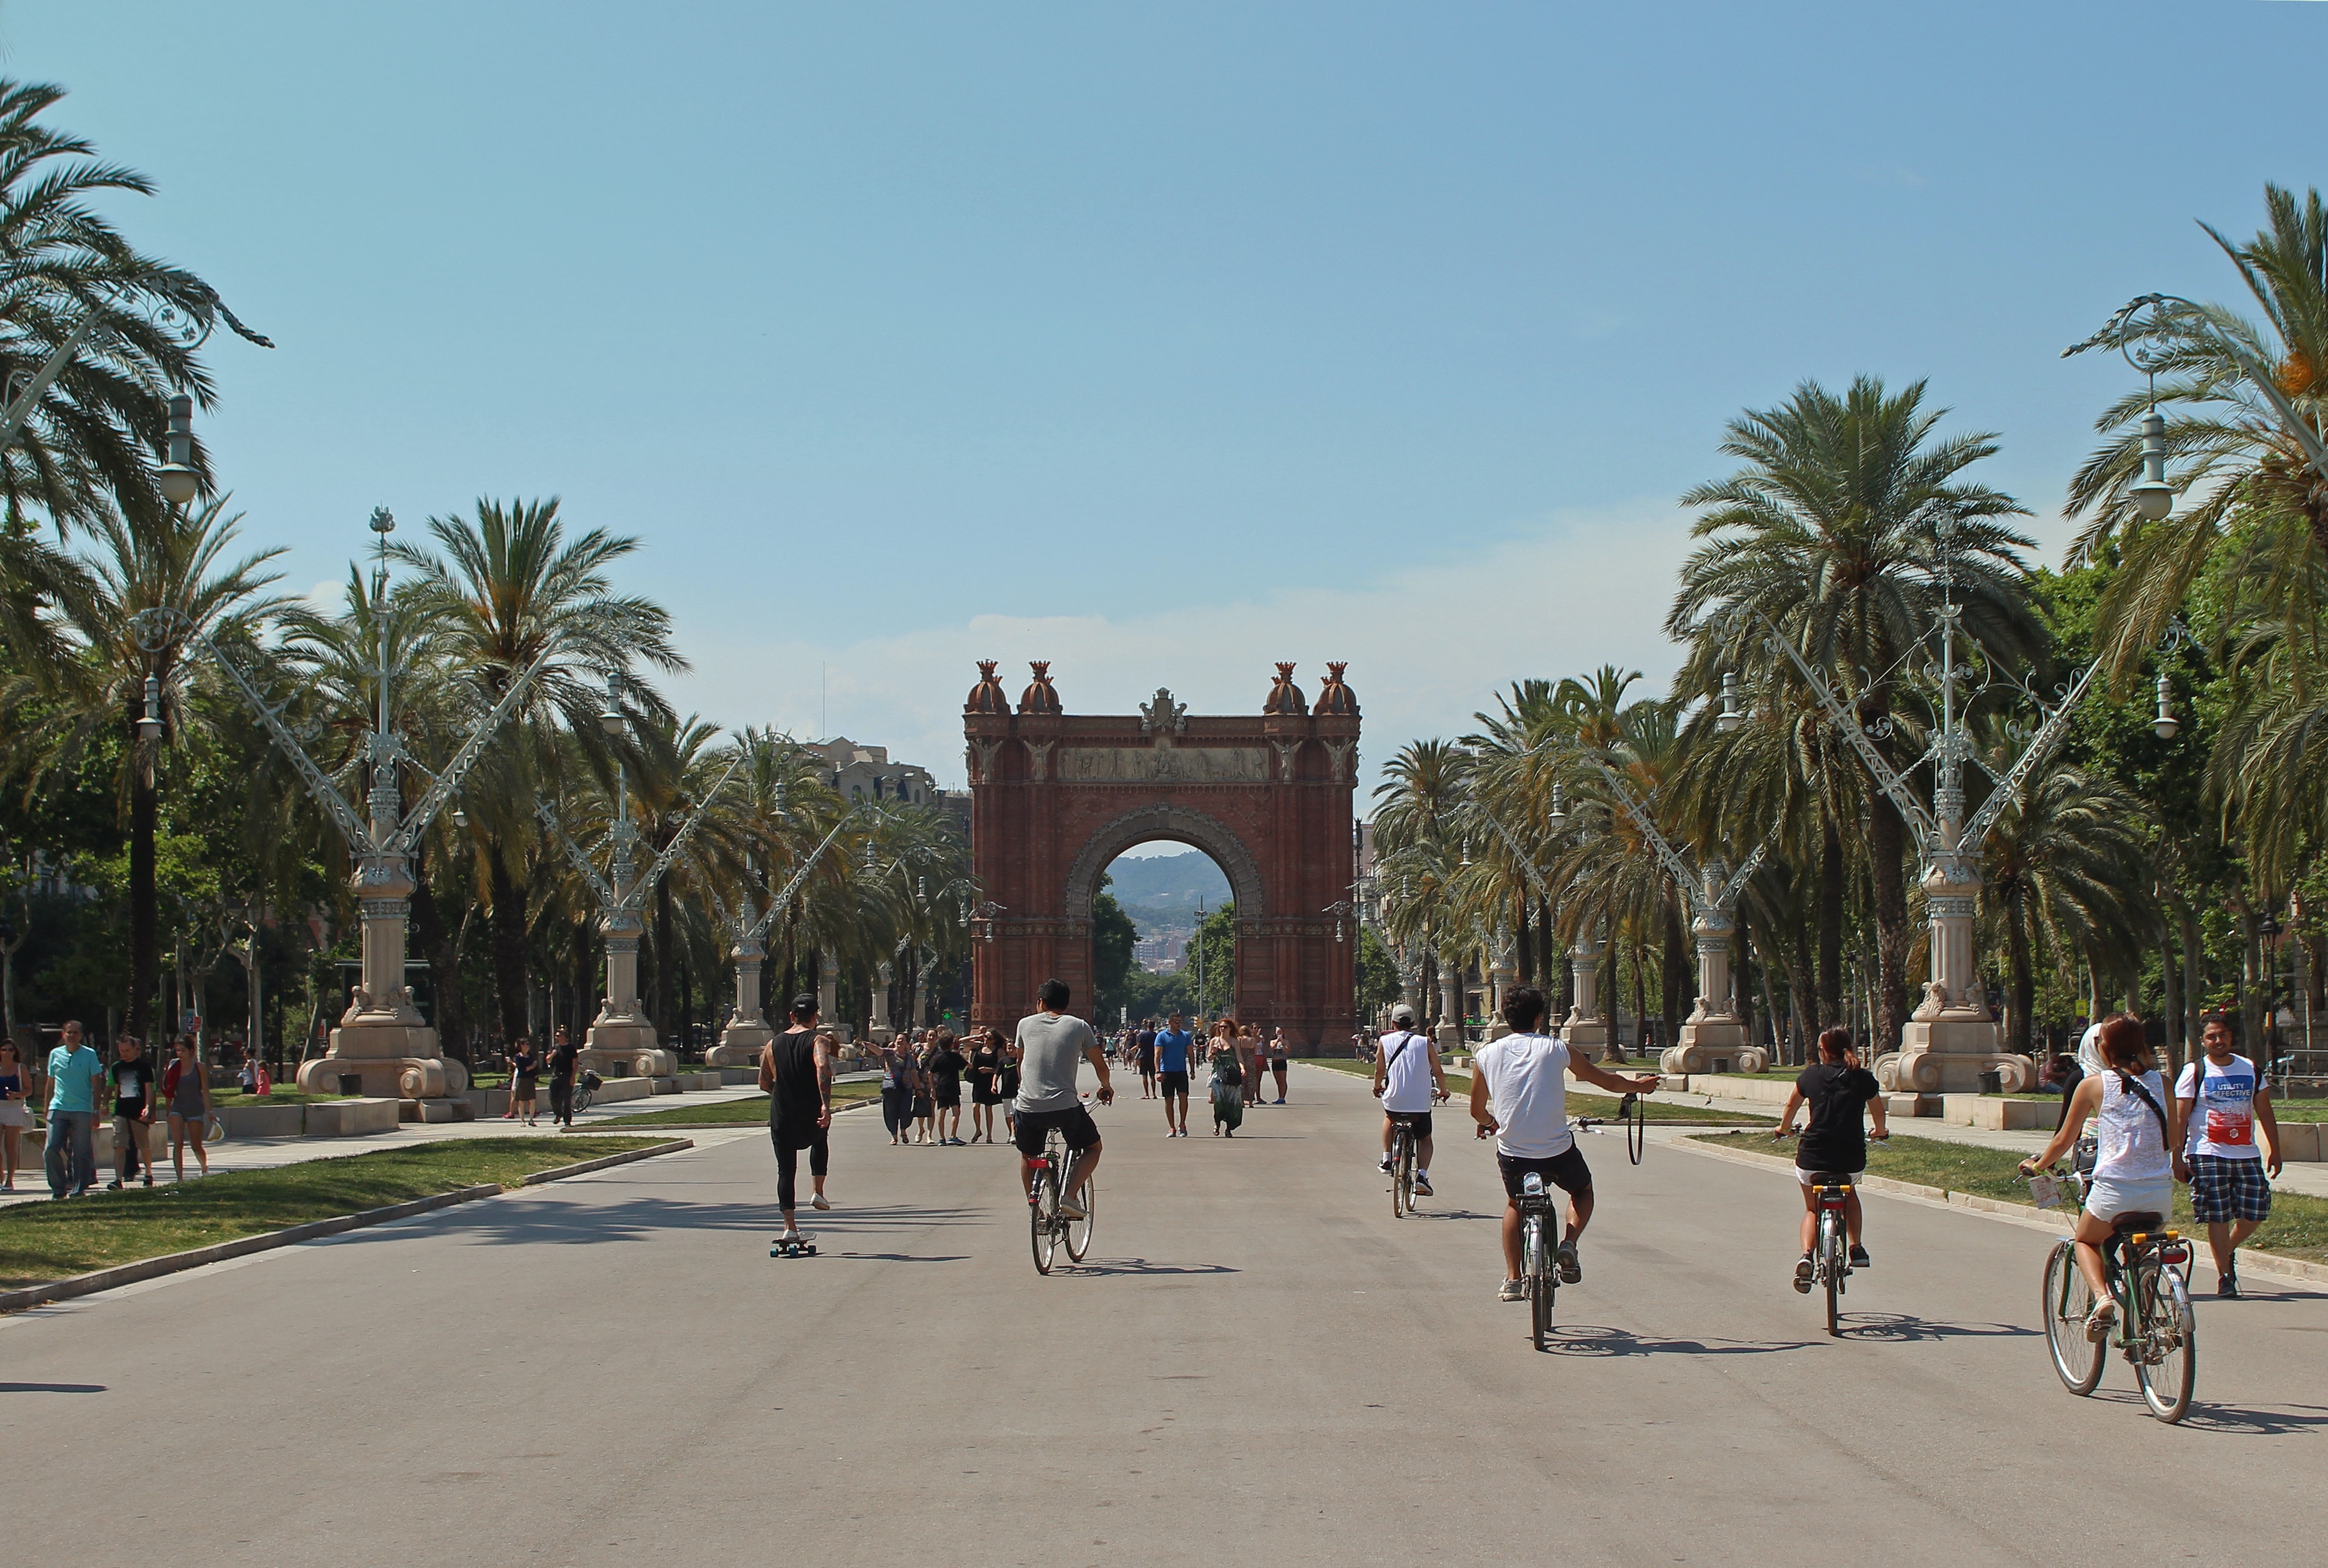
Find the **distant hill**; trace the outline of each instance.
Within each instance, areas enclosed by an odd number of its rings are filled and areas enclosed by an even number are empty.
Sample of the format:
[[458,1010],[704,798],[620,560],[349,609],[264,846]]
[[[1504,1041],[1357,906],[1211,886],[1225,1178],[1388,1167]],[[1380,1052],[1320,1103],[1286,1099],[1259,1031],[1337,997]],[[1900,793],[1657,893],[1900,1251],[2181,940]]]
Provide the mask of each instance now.
[[1118,859],[1108,869],[1112,893],[1145,936],[1156,929],[1187,929],[1193,927],[1199,899],[1208,910],[1228,901],[1232,894],[1226,878],[1210,858],[1199,851],[1191,850],[1181,854],[1147,858]]

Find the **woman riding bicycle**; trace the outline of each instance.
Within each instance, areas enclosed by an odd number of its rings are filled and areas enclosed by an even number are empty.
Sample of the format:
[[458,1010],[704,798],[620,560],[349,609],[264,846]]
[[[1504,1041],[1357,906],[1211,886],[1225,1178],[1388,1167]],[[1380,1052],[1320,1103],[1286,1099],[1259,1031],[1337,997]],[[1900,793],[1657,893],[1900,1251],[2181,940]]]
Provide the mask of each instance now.
[[2077,1263],[2096,1300],[2085,1324],[2088,1338],[2098,1344],[2109,1335],[2118,1310],[2109,1289],[2101,1248],[2113,1235],[2113,1222],[2123,1214],[2156,1214],[2161,1224],[2171,1211],[2174,1174],[2172,1150],[2180,1148],[2180,1103],[2169,1098],[2137,1015],[2121,1012],[2101,1021],[2096,1044],[2107,1069],[2078,1084],[2061,1124],[2039,1157],[2020,1162],[2023,1176],[2050,1166],[2074,1146],[2089,1117],[2096,1122],[2097,1156],[2082,1212],[2073,1233]]

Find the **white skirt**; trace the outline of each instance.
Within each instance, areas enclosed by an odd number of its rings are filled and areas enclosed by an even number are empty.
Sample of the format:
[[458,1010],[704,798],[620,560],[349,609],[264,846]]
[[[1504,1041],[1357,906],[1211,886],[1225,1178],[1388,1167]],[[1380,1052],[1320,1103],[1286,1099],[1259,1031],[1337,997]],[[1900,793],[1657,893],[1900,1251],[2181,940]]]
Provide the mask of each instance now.
[[2093,1177],[2083,1207],[2084,1213],[2107,1223],[2126,1213],[2154,1212],[2164,1217],[2172,1215],[2173,1186],[2171,1177],[2136,1179]]

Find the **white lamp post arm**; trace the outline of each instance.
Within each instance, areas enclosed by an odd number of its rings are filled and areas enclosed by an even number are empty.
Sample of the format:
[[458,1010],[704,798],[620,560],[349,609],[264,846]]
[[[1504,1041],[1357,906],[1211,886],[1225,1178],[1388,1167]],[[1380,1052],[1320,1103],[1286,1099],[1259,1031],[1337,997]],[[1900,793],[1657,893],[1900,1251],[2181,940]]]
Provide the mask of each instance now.
[[1657,829],[1647,809],[1634,797],[1613,768],[1598,756],[1590,756],[1617,799],[1676,881],[1682,887],[1694,907],[1700,900],[1694,872]]
[[2060,739],[2079,700],[2089,689],[2099,668],[2098,661],[2081,672],[2058,707],[2050,713],[2034,737],[1976,812],[1967,822],[1956,849],[1961,856],[1977,856],[1985,838],[2006,805],[2018,797],[2023,785]]
[[748,934],[750,940],[757,941],[763,937],[789,906],[826,850],[832,844],[849,822],[850,813],[846,812],[804,860]]
[[707,816],[712,804],[743,765],[747,754],[740,748],[734,759],[698,807],[643,874],[626,891],[620,902],[622,907],[634,912],[643,907],[646,897],[683,850]]
[[0,447],[12,441],[39,401],[99,324],[99,314],[92,309],[54,349],[38,371],[34,373],[0,415]]
[[277,709],[270,706],[234,662],[181,612],[164,606],[142,611],[131,620],[132,634],[141,648],[152,653],[175,641],[207,655],[224,672],[295,766],[312,797],[323,807],[343,835],[353,856],[361,858],[380,852],[369,827],[282,722]]
[[1552,898],[1554,895],[1545,878],[1509,830],[1491,810],[1475,797],[1472,803],[1477,813],[1485,820],[1518,863],[1528,879],[1544,897]]
[[2328,446],[2312,422],[2303,417],[2283,391],[2273,371],[2216,322],[2206,307],[2180,296],[2152,293],[2139,297],[2120,309],[2098,334],[2062,352],[2065,358],[2104,344],[2118,347],[2141,367],[2128,345],[2149,334],[2133,332],[2134,318],[2144,309],[2156,308],[2161,324],[2188,336],[2203,338],[2231,357],[2251,386],[2262,396],[2322,479],[2328,479]]
[[436,814],[449,803],[493,737],[519,706],[533,680],[565,646],[561,639],[554,641],[514,680],[497,703],[408,812],[390,844],[399,851],[408,853]]
[[1929,855],[1941,846],[1938,826],[1931,814],[1873,744],[1855,717],[1818,672],[1805,661],[1778,628],[1758,611],[1754,613],[1769,633],[1765,644],[1773,652],[1781,653],[1792,662],[1847,744],[1853,748],[1883,792],[1910,826],[1923,852]]
[[570,863],[589,887],[601,906],[610,906],[614,901],[613,892],[588,858],[564,831],[555,810],[547,800],[537,798],[536,814],[549,835],[556,840]]
[[1744,887],[1763,861],[1769,850],[1777,836],[1775,828],[1772,834],[1757,846],[1747,859],[1722,887],[1716,897],[1717,907],[1724,913],[1735,908],[1737,900]]

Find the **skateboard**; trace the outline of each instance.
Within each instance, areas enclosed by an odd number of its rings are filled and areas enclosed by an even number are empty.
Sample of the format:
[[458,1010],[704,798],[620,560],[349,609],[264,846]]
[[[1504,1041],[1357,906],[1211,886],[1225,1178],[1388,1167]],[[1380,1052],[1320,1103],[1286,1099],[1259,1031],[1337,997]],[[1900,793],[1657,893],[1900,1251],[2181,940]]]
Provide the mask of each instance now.
[[816,1255],[817,1249],[805,1233],[790,1239],[780,1236],[772,1242],[769,1255],[773,1258],[811,1256]]

